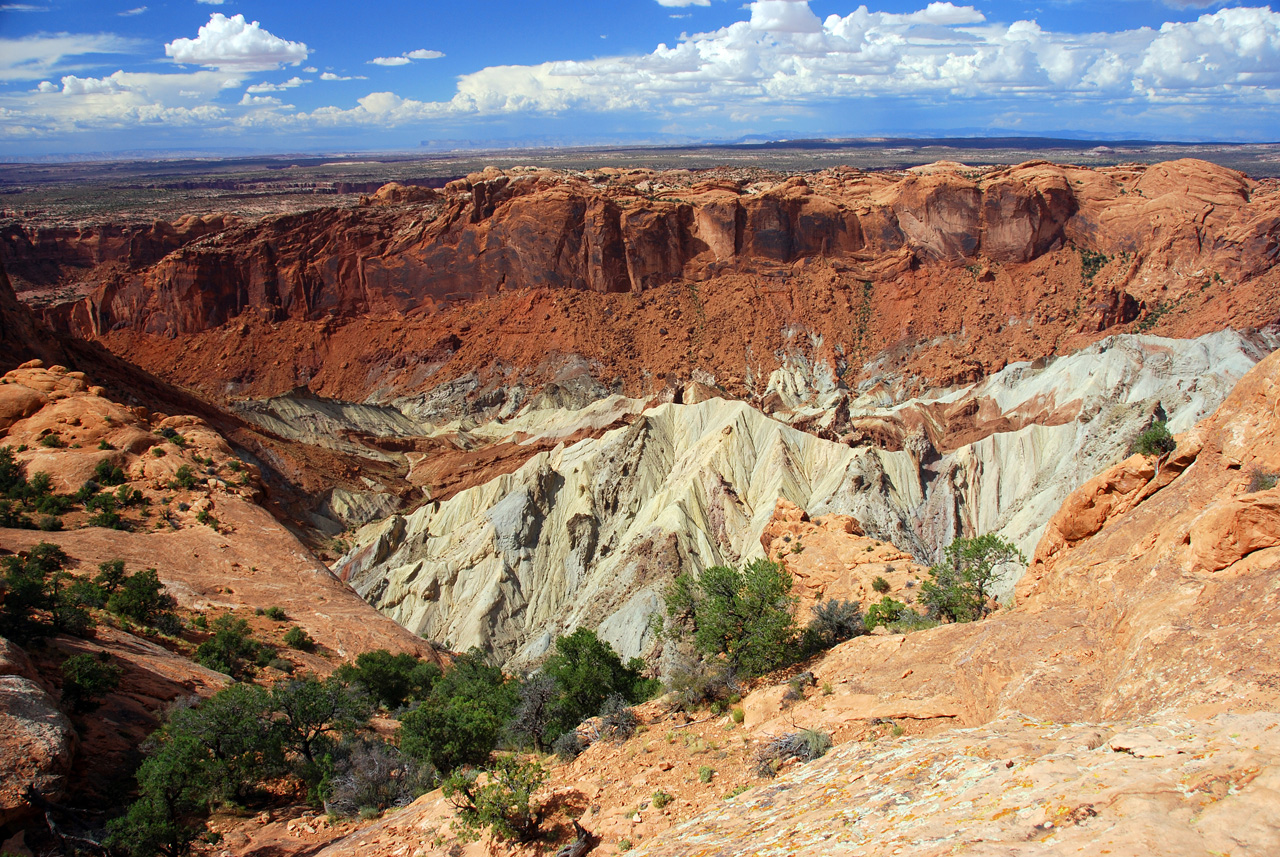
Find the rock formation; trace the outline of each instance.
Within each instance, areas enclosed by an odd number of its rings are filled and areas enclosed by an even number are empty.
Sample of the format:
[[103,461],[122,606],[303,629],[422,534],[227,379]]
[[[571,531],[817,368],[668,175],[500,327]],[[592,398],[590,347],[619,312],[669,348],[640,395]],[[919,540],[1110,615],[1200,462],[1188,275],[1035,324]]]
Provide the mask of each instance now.
[[[359,531],[354,548],[334,569],[372,603],[410,629],[438,642],[492,648],[511,665],[536,663],[556,635],[587,624],[628,656],[647,653],[652,645],[648,615],[660,609],[661,593],[674,574],[761,556],[761,539],[779,496],[815,515],[851,515],[866,534],[898,546],[894,554],[928,564],[957,535],[995,531],[1031,554],[1052,513],[1088,476],[1124,457],[1129,445],[1158,412],[1180,431],[1211,411],[1233,385],[1270,347],[1226,332],[1190,342],[1133,337],[1118,337],[1041,367],[1013,365],[981,383],[927,399],[876,408],[873,393],[855,401],[833,394],[857,424],[879,423],[877,443],[852,446],[791,429],[742,402],[716,398],[693,405],[666,404],[632,416],[630,425],[536,453],[517,470]],[[531,409],[504,428],[526,445],[546,431],[545,447],[584,425],[599,425],[622,411],[597,406],[577,417]],[[834,407],[790,414],[793,419],[837,411]],[[998,590],[1005,595],[1017,579],[1011,576]]]

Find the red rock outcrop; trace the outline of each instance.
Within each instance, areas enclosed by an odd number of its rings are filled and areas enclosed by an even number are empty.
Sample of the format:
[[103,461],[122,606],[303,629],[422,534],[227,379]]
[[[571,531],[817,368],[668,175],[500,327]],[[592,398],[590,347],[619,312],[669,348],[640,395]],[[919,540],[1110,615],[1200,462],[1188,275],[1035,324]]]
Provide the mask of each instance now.
[[[824,342],[815,356],[849,379],[879,353],[879,368],[941,384],[972,380],[1011,361],[1060,352],[1137,323],[1181,336],[1226,327],[1261,327],[1280,318],[1275,266],[1280,250],[1280,200],[1273,187],[1203,162],[1177,161],[1156,166],[1094,170],[1039,163],[975,172],[952,165],[904,174],[868,174],[844,168],[768,182],[725,179],[722,173],[559,174],[546,171],[487,171],[450,184],[438,199],[414,202],[392,187],[377,205],[266,218],[187,243],[153,264],[100,269],[92,295],[48,311],[55,326],[102,342],[170,379],[254,395],[281,393],[302,383],[336,398],[363,400],[371,390],[412,392],[472,372],[506,365],[554,376],[556,355],[581,355],[601,378],[619,377],[632,391],[703,369],[733,395],[746,395],[745,374],[771,371],[790,331],[807,330]],[[1106,256],[1083,258],[1072,246]]]

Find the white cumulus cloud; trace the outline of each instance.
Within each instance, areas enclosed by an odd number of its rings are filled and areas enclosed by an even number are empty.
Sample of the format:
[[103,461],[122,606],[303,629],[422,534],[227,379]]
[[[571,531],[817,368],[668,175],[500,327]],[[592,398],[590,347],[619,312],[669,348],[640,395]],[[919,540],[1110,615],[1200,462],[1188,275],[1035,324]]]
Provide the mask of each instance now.
[[241,13],[228,18],[220,13],[213,13],[208,23],[200,27],[196,39],[179,38],[165,45],[165,54],[179,63],[199,65],[226,70],[257,71],[269,70],[285,65],[300,65],[309,56],[309,49],[305,44],[282,39],[263,29],[258,21],[248,22]]
[[400,66],[409,64],[414,60],[428,60],[441,58],[446,55],[442,52],[437,50],[423,49],[416,49],[394,57],[377,57],[368,63],[383,66]]
[[376,57],[368,63],[383,66],[398,66],[411,64],[412,60],[407,57],[401,56],[395,57]]

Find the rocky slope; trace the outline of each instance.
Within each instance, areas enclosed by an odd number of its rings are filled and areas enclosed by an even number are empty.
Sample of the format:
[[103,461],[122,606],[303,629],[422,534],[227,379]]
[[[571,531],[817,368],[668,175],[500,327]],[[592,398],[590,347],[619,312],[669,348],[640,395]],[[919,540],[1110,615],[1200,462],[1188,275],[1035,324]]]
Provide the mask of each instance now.
[[[1231,387],[1275,343],[1224,332],[1192,341],[1120,336],[1039,367],[1015,364],[983,382],[936,396],[880,408],[873,393],[789,416],[795,420],[836,414],[875,441],[849,445],[796,430],[742,402],[714,398],[692,405],[666,404],[634,414],[627,400],[590,408],[571,420],[560,410],[528,410],[506,427],[531,456],[518,470],[358,531],[353,549],[334,568],[373,604],[411,630],[458,647],[490,647],[512,666],[537,662],[554,636],[584,625],[596,629],[626,656],[650,653],[654,644],[648,616],[660,608],[660,593],[675,574],[761,555],[761,537],[780,497],[815,514],[850,514],[867,534],[906,550],[915,561],[931,563],[955,535],[997,531],[1031,554],[1052,513],[1085,478],[1124,457],[1128,446],[1158,412],[1180,431],[1212,411]],[[622,414],[631,424],[580,440],[569,432],[606,423]],[[1009,577],[1000,592],[1010,592],[1017,577]]]

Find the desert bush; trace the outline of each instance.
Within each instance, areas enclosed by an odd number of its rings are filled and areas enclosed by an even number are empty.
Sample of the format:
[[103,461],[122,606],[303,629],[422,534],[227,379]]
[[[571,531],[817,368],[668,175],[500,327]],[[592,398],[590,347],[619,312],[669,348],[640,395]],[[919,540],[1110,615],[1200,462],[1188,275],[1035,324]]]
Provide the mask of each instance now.
[[797,631],[793,614],[796,600],[791,594],[792,578],[783,565],[764,559],[756,559],[742,567],[712,566],[696,577],[686,573],[677,577],[664,595],[668,619],[679,634],[690,638],[695,649],[708,658],[723,654],[735,669],[748,676],[760,675],[790,662],[797,654]]
[[868,628],[874,628],[880,625],[888,625],[899,620],[908,609],[906,604],[890,597],[886,596],[870,607],[866,614],[865,621]]
[[1146,456],[1159,456],[1173,451],[1176,447],[1176,442],[1168,431],[1166,421],[1156,421],[1136,438],[1130,449],[1130,454],[1140,454]]
[[661,809],[668,805],[672,802],[673,797],[668,793],[660,789],[653,792],[652,797],[652,806],[656,809]]
[[610,696],[617,695],[629,702],[640,702],[652,694],[659,684],[645,679],[639,670],[643,665],[638,659],[625,665],[612,647],[587,628],[579,628],[571,634],[556,639],[554,652],[543,665],[542,672],[555,682],[558,694],[551,706],[552,719],[548,725],[549,735],[553,736],[575,728],[586,719],[596,715]]
[[113,593],[108,596],[105,606],[109,611],[170,634],[178,634],[181,629],[181,623],[175,612],[177,605],[176,599],[166,592],[155,569],[147,569],[123,578]]
[[821,602],[813,606],[811,619],[802,636],[802,649],[806,655],[829,649],[842,642],[869,633],[857,602],[834,599]]
[[265,609],[263,612],[265,616],[273,621],[280,622],[287,621],[289,617],[283,609],[277,606],[272,606]]
[[182,489],[189,490],[195,487],[196,481],[196,476],[189,465],[183,464],[176,471],[173,479],[169,482],[168,487],[173,490]]
[[384,648],[359,654],[353,664],[344,664],[335,673],[341,680],[358,685],[381,706],[389,710],[397,710],[410,700],[424,699],[441,675],[441,669],[433,663],[421,660],[408,653],[393,654]]
[[[1025,556],[1012,544],[992,533],[974,538],[957,538],[944,550],[944,560],[929,569],[930,579],[921,585],[920,602],[928,609],[930,617],[959,622],[975,621],[988,614],[987,602],[994,584],[999,581],[1005,568],[1015,563],[1025,563]],[[885,624],[895,621],[896,617],[887,620]]]
[[476,839],[487,830],[495,839],[529,843],[540,835],[539,815],[532,805],[532,797],[546,781],[548,773],[536,762],[524,762],[509,754],[498,758],[486,772],[486,783],[482,786],[478,784],[478,771],[471,769],[456,771],[445,780],[441,790],[457,811],[456,829],[463,839]]
[[253,639],[247,621],[228,613],[217,618],[211,625],[213,636],[198,646],[194,659],[203,666],[232,676],[238,679],[246,677],[250,672],[262,649],[261,644]]
[[741,692],[742,686],[734,669],[728,662],[722,659],[703,660],[685,657],[678,660],[668,674],[667,689],[674,694],[676,703],[686,710],[693,710],[712,703],[724,701]]
[[703,784],[708,784],[712,781],[715,771],[709,766],[703,766],[699,767],[699,781]]
[[625,741],[635,733],[639,723],[636,713],[626,698],[619,694],[612,694],[604,702],[599,713],[601,719],[600,730],[602,737],[615,741]]
[[83,714],[96,710],[101,704],[101,698],[114,690],[119,684],[123,671],[119,666],[111,663],[110,655],[104,651],[96,655],[85,653],[70,656],[61,666],[62,681],[61,700],[64,706],[70,713]]
[[404,806],[431,788],[430,771],[407,757],[396,747],[378,739],[360,737],[343,739],[331,754],[331,771],[326,778],[323,788],[326,811],[340,816],[353,817],[369,810],[383,811],[393,807]]
[[1250,493],[1267,490],[1275,488],[1278,482],[1278,474],[1257,468],[1251,471],[1251,478],[1247,490]]
[[315,642],[304,629],[296,625],[289,628],[283,636],[283,642],[292,649],[309,652],[315,649]]
[[553,750],[558,757],[566,762],[574,759],[584,751],[588,745],[587,741],[575,731],[562,733],[554,742]]
[[515,682],[506,680],[500,669],[485,664],[483,652],[474,650],[456,658],[452,667],[437,680],[421,703],[401,716],[400,747],[419,762],[428,762],[443,774],[448,774],[461,767],[483,765],[496,747],[518,702],[518,690]]
[[773,777],[782,763],[793,758],[803,763],[819,758],[824,755],[832,746],[831,735],[812,729],[804,729],[772,738],[756,755],[756,771],[759,776]]
[[126,475],[120,467],[113,464],[110,459],[104,458],[98,462],[94,472],[93,479],[101,486],[117,486],[126,482]]
[[0,606],[0,635],[21,643],[45,635],[49,630],[81,635],[92,626],[91,617],[73,588],[74,580],[64,569],[69,559],[61,547],[41,541],[25,553],[5,558],[0,566],[0,578],[5,594]]

